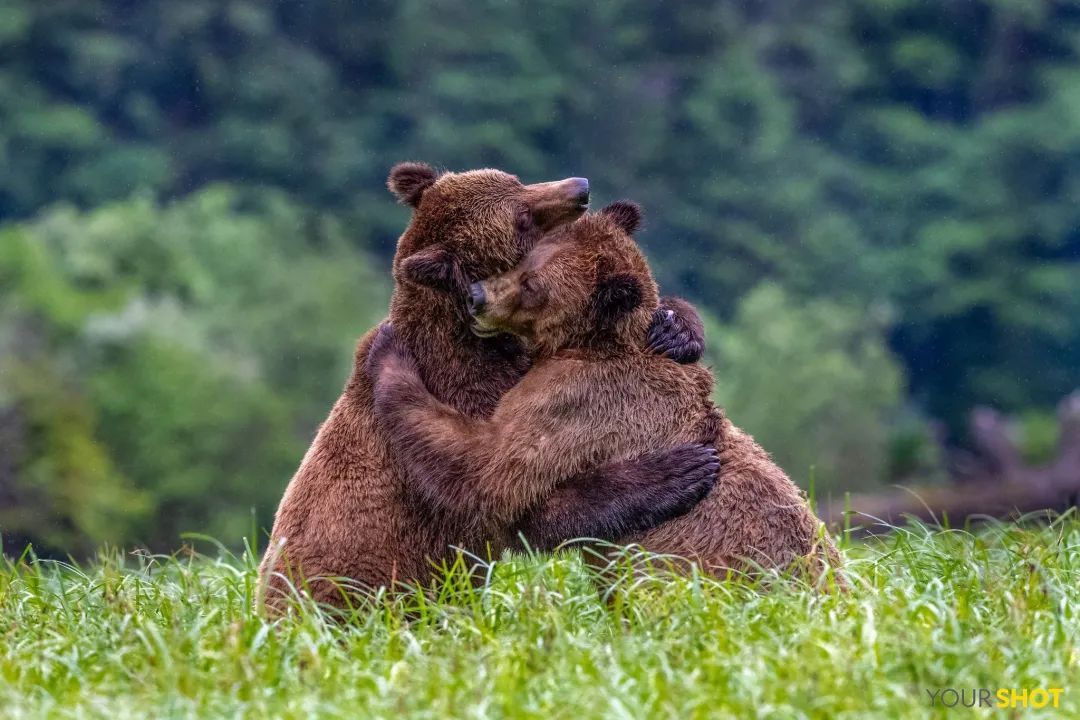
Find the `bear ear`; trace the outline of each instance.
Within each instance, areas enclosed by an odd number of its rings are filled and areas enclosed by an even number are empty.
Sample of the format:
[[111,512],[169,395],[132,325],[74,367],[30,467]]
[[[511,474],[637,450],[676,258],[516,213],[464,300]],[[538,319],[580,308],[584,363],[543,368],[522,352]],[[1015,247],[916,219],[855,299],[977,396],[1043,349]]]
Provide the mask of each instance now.
[[464,293],[465,289],[464,277],[456,261],[443,245],[437,243],[403,259],[398,266],[398,279],[449,293],[458,292]]
[[602,274],[593,297],[593,308],[597,325],[602,328],[609,329],[621,318],[635,309],[643,302],[643,291],[641,282],[629,273],[613,273],[611,274]]
[[423,163],[406,162],[395,165],[391,170],[387,180],[387,186],[400,203],[408,205],[415,208],[419,205],[423,192],[436,181],[438,174],[431,166]]
[[628,234],[633,234],[640,226],[642,219],[642,212],[640,206],[632,201],[625,200],[621,200],[612,203],[602,209],[600,213],[608,216],[620,227]]

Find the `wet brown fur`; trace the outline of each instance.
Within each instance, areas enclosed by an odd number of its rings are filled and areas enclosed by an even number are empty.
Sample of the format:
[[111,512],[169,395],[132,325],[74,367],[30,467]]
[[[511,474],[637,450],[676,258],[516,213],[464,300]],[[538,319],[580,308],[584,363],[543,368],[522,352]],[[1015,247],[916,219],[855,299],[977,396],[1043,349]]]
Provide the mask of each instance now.
[[[720,452],[719,479],[709,495],[689,513],[653,529],[623,539],[651,550],[691,559],[715,574],[808,563],[815,578],[828,566],[839,567],[839,556],[801,492],[752,437],[732,424],[711,401],[712,375],[700,365],[681,365],[652,355],[641,341],[658,305],[657,289],[646,262],[629,234],[637,224],[636,214],[625,203],[588,216],[545,237],[516,269],[483,282],[486,302],[475,321],[481,329],[510,331],[527,341],[535,363],[526,376],[503,396],[489,420],[466,417],[429,394],[407,354],[387,352],[376,387],[376,412],[395,445],[409,458],[411,473],[431,503],[465,505],[470,513],[507,516],[541,502],[563,478],[574,476],[589,467],[686,442],[713,441]],[[474,484],[487,489],[476,497],[467,491]]]
[[[390,173],[389,188],[404,203],[415,207],[412,221],[400,239],[393,266],[395,285],[389,317],[402,343],[414,357],[420,377],[436,398],[466,417],[487,417],[503,394],[522,378],[530,363],[520,344],[507,336],[485,340],[471,333],[461,294],[465,278],[490,276],[511,269],[545,231],[576,218],[584,209],[574,199],[575,186],[567,182],[523,185],[513,176],[492,169],[439,175],[423,164],[401,164]],[[374,422],[372,384],[364,370],[376,329],[358,341],[352,375],[283,495],[260,572],[271,608],[278,607],[290,584],[304,587],[316,601],[342,605],[344,598],[338,584],[325,578],[344,578],[365,588],[428,580],[432,563],[446,559],[454,545],[482,554],[489,540],[497,552],[511,534],[501,513],[483,516],[438,512],[411,491],[405,471]],[[585,472],[579,483],[637,483],[642,492],[635,502],[597,504],[597,515],[614,532],[623,527],[648,526],[686,510],[691,500],[660,491],[695,487],[669,471],[673,461],[689,473],[708,460],[701,449],[675,448],[675,456],[658,452],[639,465],[624,463]],[[597,520],[576,502],[583,494],[570,483],[562,499],[556,495],[521,525],[548,544]]]

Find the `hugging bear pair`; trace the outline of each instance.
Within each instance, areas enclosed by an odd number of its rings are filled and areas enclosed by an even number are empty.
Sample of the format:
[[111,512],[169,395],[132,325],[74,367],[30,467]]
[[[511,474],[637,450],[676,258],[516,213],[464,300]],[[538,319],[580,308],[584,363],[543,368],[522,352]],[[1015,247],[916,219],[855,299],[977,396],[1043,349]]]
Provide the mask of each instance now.
[[260,570],[270,590],[266,601],[278,608],[291,587],[304,587],[317,601],[342,605],[348,585],[364,588],[428,582],[432,568],[461,547],[481,556],[511,546],[520,537],[541,550],[579,536],[642,544],[646,549],[690,558],[712,573],[807,562],[814,575],[839,562],[834,548],[798,489],[759,446],[711,404],[712,375],[697,363],[703,342],[700,320],[689,305],[674,299],[661,301],[647,264],[631,236],[641,217],[636,205],[621,202],[587,215],[588,182],[577,178],[528,186],[496,169],[439,174],[425,164],[405,163],[392,169],[387,185],[414,213],[397,246],[390,320],[359,341],[352,376],[286,490]]

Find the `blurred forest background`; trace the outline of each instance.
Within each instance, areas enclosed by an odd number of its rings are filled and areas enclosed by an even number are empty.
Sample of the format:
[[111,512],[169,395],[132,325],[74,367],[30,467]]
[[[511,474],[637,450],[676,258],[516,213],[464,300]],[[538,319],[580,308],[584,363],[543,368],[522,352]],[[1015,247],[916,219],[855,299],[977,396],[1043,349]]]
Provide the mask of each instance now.
[[268,526],[281,492],[348,374],[354,340],[386,314],[391,252],[408,217],[383,188],[388,169],[399,160],[422,160],[455,170],[494,165],[534,182],[581,174],[591,179],[596,204],[630,196],[647,210],[644,244],[665,291],[689,297],[709,316],[709,353],[718,375],[717,397],[737,422],[753,432],[805,488],[812,480],[819,496],[905,483],[948,483],[948,448],[966,445],[970,410],[984,404],[1009,415],[1009,432],[1028,463],[1049,461],[1057,441],[1056,403],[1080,383],[1080,5],[1046,0],[685,1],[357,2],[338,0],[0,0],[0,530],[8,553],[33,540],[40,553],[84,553],[103,542],[176,548],[184,531],[205,532],[233,545],[254,525]]

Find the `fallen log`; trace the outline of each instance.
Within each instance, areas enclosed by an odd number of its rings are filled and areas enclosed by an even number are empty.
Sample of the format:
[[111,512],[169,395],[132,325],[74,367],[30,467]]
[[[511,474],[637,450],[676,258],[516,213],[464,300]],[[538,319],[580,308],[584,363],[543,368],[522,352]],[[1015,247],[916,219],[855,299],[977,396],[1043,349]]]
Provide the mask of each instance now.
[[982,518],[1008,519],[1045,510],[1061,512],[1078,504],[1080,497],[1080,390],[1062,400],[1058,407],[1060,430],[1056,454],[1051,463],[1036,467],[1027,465],[1009,434],[1007,422],[998,412],[980,407],[972,413],[971,428],[974,450],[953,466],[954,484],[938,486],[911,486],[877,494],[854,494],[847,500],[837,498],[821,506],[821,516],[831,528],[842,527],[847,510],[850,525],[868,532],[887,531],[889,525],[901,525],[910,517],[932,524],[948,523],[952,527],[963,526],[967,521]]

